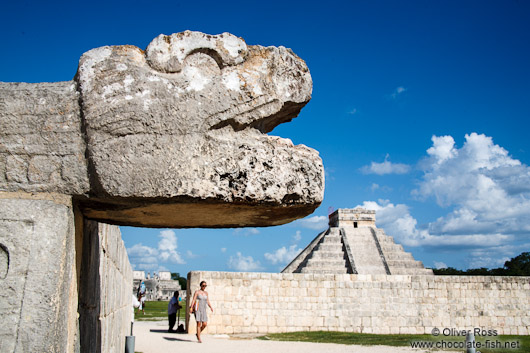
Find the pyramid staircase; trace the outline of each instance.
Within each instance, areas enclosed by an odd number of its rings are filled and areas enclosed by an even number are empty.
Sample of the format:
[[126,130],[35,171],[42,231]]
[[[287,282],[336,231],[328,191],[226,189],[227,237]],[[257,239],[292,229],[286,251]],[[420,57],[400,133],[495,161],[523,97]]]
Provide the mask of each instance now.
[[[281,273],[355,274],[417,275],[433,275],[432,269],[425,269],[421,261],[416,261],[410,253],[404,251],[402,246],[395,243],[393,237],[386,235],[384,231],[375,227],[375,213],[372,220],[360,227],[352,222],[344,222],[331,227],[326,231],[319,234]],[[359,208],[354,211],[359,212]]]

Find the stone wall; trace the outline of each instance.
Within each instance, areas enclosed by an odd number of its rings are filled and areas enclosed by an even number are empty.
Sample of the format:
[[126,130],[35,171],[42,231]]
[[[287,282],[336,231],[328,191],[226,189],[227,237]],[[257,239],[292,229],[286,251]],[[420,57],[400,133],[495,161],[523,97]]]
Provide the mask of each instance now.
[[0,352],[73,352],[77,343],[77,281],[76,277],[74,213],[70,197],[56,194],[41,194],[37,196],[21,193],[0,193],[0,285],[2,289],[0,293]]
[[81,341],[81,352],[93,353],[102,352],[125,352],[125,336],[130,335],[130,326],[133,319],[132,298],[132,270],[121,235],[119,227],[85,220],[84,229],[82,270],[80,288],[79,306]]
[[[209,315],[208,333],[267,333],[297,331],[341,331],[386,334],[429,334],[434,327],[443,328],[470,329],[478,327],[496,331],[500,334],[511,334],[528,335],[530,331],[530,277],[444,276],[374,275],[347,275],[254,273],[198,272],[188,274],[188,295],[192,295],[202,280],[207,281],[210,300],[215,312]],[[189,333],[195,333],[195,321],[192,315],[187,320]]]

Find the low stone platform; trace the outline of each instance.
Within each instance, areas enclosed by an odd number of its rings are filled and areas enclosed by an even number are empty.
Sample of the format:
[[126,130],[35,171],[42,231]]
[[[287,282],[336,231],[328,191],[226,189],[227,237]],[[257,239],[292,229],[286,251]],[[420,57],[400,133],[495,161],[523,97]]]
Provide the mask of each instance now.
[[[202,280],[207,281],[210,301],[215,311],[209,314],[208,334],[265,333],[303,331],[338,331],[383,334],[430,334],[434,328],[453,328],[459,330],[481,329],[494,330],[500,335],[529,335],[530,328],[530,277],[482,276],[383,275],[267,273],[197,272],[188,273],[188,286],[194,291]],[[194,333],[196,325],[193,316],[187,318],[189,333]]]

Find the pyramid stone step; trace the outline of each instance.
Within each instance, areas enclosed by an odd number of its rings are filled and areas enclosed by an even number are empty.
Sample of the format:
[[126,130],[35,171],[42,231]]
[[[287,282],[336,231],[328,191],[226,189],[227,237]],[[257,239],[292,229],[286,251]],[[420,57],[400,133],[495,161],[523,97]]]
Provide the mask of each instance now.
[[307,266],[320,266],[332,268],[337,266],[340,267],[345,267],[346,263],[344,259],[331,259],[327,260],[321,259],[309,259],[307,263]]
[[335,270],[317,269],[310,269],[304,268],[301,273],[306,273],[325,274],[345,274],[347,273],[347,269],[345,268],[341,271]]
[[433,275],[433,273],[431,269],[421,268],[398,268],[394,269],[391,269],[391,274],[394,275]]
[[317,247],[317,252],[318,250],[323,251],[333,251],[336,249],[342,249],[342,244],[330,244],[320,243]]
[[376,232],[376,235],[379,241],[384,242],[394,242],[394,238],[383,233]]
[[330,227],[325,233],[321,233],[310,244],[309,250],[304,250],[293,262],[297,264],[296,268],[288,266],[290,271],[309,273],[351,273],[354,267],[357,274],[412,274],[433,275],[432,270],[424,268],[420,261],[416,261],[412,255],[404,250],[403,246],[396,243],[394,238],[388,235],[381,229],[376,228],[374,211],[359,209],[340,209],[330,214]]
[[344,258],[344,254],[341,250],[340,252],[336,251],[338,252],[316,252],[312,254],[311,255],[310,259],[325,259],[334,258],[334,259],[338,258],[342,259]]
[[387,262],[389,267],[408,268],[423,268],[423,266],[421,262],[415,261],[404,261],[388,260]]
[[411,253],[405,252],[385,252],[385,256],[387,260],[387,262],[392,261],[415,261]]
[[402,246],[398,244],[392,243],[383,243],[382,242],[381,247],[384,251],[393,252],[404,252],[404,250]]
[[325,237],[324,237],[320,244],[342,244],[342,242],[341,237],[335,236],[327,236]]

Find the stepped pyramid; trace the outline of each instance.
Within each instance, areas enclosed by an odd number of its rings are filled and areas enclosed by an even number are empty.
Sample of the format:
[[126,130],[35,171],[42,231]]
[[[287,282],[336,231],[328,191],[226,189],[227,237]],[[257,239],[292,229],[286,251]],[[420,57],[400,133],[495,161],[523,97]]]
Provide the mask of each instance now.
[[354,209],[338,209],[330,215],[329,228],[317,236],[281,273],[357,274],[416,275],[433,275],[432,269],[425,269],[421,261],[416,261],[410,253],[404,251],[402,246],[395,243],[393,237],[386,235],[384,231],[375,227],[375,211],[359,208]]

